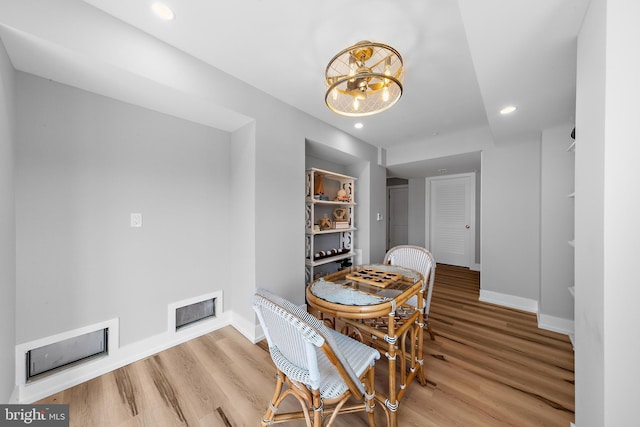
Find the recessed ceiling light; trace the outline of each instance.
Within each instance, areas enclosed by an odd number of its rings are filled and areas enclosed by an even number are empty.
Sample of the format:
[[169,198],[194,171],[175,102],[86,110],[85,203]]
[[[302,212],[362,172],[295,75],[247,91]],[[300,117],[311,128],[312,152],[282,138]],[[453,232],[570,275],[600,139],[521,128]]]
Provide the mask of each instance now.
[[438,172],[443,174],[448,172],[449,171],[445,168],[441,168],[443,169],[439,169],[437,170]]
[[512,113],[515,111],[516,111],[517,107],[512,105],[504,107],[500,110],[500,114],[504,115]]
[[354,126],[356,129],[360,129],[363,128],[363,123],[357,122],[359,123],[355,123]]
[[154,13],[160,18],[164,20],[173,20],[175,17],[173,10],[163,3],[154,2],[151,7]]

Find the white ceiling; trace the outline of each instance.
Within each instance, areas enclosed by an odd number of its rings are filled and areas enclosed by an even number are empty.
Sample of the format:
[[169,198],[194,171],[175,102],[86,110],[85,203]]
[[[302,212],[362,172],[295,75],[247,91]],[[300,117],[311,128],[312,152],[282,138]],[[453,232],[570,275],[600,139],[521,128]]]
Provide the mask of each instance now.
[[[248,118],[221,108],[210,114],[217,107],[172,88],[165,88],[160,100],[157,94],[162,81],[148,78],[154,58],[146,57],[140,39],[141,31],[154,37],[148,43],[161,41],[375,146],[387,148],[410,143],[429,143],[430,138],[466,129],[489,126],[496,142],[505,142],[517,135],[540,131],[548,126],[573,121],[575,106],[576,37],[589,0],[406,0],[395,2],[379,0],[327,0],[314,2],[295,0],[190,1],[165,0],[177,17],[172,21],[161,21],[150,12],[150,0],[0,0],[0,35],[16,69],[145,106],[154,101],[162,111],[230,131],[247,122]],[[402,54],[405,65],[404,94],[396,106],[381,114],[359,119],[337,116],[324,105],[324,71],[327,63],[336,53],[354,43],[364,39],[390,44]],[[115,54],[105,42],[105,36],[117,41],[119,63],[114,63]],[[499,110],[510,103],[519,107],[511,116],[500,116]],[[396,169],[396,173],[410,174],[411,164]],[[480,157],[475,153],[461,158],[464,162]],[[365,127],[357,131],[352,125],[359,120]]]

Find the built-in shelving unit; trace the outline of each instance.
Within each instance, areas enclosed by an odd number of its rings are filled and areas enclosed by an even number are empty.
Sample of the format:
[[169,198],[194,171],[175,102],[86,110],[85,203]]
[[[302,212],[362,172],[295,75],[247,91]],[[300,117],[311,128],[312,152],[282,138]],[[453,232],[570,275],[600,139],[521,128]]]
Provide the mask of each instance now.
[[355,230],[355,182],[356,178],[320,169],[313,168],[306,171],[305,220],[305,270],[307,283],[322,275],[327,274],[352,263],[355,256],[353,245]]

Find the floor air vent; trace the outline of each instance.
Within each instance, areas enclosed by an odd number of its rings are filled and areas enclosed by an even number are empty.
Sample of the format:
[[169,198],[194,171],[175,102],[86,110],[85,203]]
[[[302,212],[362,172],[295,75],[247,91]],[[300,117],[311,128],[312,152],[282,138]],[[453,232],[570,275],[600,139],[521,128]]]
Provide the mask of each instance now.
[[176,331],[184,327],[205,319],[215,317],[215,306],[216,298],[211,298],[181,307],[176,308],[175,315],[176,325],[175,327]]
[[108,354],[108,328],[104,328],[88,333],[26,351],[27,381],[31,381],[40,378],[40,377],[72,366],[85,361]]

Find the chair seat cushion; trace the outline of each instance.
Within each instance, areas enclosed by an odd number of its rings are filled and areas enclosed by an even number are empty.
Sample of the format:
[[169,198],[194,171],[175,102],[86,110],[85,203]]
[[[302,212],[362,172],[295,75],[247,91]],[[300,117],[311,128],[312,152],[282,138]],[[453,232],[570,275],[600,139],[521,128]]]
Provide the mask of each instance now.
[[[360,377],[380,356],[378,351],[353,339],[333,330],[329,330],[340,350],[358,377]],[[318,348],[318,366],[321,378],[320,393],[323,398],[335,398],[347,391],[348,387],[336,369],[327,358],[322,350]]]

